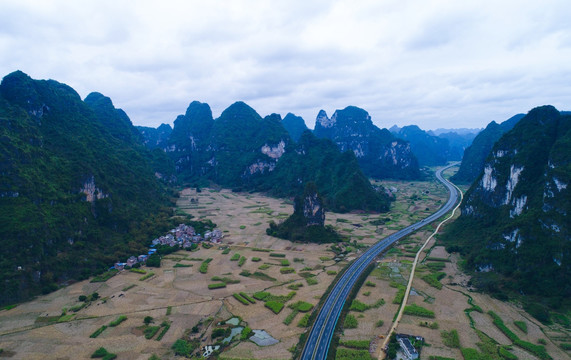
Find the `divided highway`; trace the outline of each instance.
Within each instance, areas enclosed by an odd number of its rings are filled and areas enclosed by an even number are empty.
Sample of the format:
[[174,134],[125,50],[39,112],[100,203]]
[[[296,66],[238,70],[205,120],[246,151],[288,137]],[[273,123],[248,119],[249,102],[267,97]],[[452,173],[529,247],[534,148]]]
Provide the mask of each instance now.
[[441,217],[453,208],[458,200],[459,195],[457,189],[449,182],[442,177],[442,172],[447,169],[458,164],[452,164],[437,170],[436,175],[437,179],[445,185],[449,193],[449,198],[445,205],[436,212],[417,223],[411,225],[381,240],[371,247],[352,263],[335,285],[325,301],[311,329],[301,356],[301,360],[317,360],[326,358],[329,347],[339,316],[347,298],[356,281],[369,264],[382,252],[392,245],[393,243]]

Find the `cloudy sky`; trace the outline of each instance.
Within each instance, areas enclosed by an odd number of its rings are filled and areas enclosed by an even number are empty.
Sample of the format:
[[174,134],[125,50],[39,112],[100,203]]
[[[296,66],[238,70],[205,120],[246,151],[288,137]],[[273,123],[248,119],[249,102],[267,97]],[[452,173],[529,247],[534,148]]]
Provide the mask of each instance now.
[[236,100],[245,101],[262,115],[292,112],[303,117],[312,128],[318,111],[323,108],[331,116],[335,110],[354,104],[368,111],[377,126],[419,124],[423,129],[470,127],[482,127],[492,120],[501,121],[539,105],[551,104],[562,110],[571,110],[571,7],[569,0],[491,0],[418,0],[330,1],[298,0],[112,1],[0,0],[0,76],[19,69],[36,79],[54,79],[72,86],[83,97],[95,90],[111,98],[116,106],[124,109],[136,125],[157,126],[161,123],[171,123],[194,100],[210,103],[215,117]]

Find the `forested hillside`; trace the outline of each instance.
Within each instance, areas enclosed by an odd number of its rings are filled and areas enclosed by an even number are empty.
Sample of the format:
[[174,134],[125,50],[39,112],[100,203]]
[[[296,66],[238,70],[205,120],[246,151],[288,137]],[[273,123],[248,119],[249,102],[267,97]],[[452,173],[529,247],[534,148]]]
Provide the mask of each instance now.
[[153,169],[150,152],[139,143],[140,136],[124,112],[113,107],[111,100],[98,93],[91,94],[83,101],[71,87],[52,80],[44,81],[34,80],[22,72],[15,72],[5,77],[0,86],[0,246],[0,273],[3,280],[0,303],[17,301],[42,291],[51,291],[59,283],[73,279],[85,278],[91,274],[102,271],[115,261],[140,248],[152,233],[166,223],[169,202],[162,184],[158,179],[162,175]]

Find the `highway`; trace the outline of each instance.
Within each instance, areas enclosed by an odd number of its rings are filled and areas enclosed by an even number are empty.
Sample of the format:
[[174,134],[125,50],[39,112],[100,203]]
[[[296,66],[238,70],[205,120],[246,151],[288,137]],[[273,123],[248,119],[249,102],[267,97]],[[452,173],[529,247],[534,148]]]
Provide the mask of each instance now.
[[301,355],[301,360],[317,360],[326,358],[330,343],[339,317],[342,309],[349,294],[356,281],[371,262],[381,253],[397,241],[436,220],[452,209],[458,200],[459,195],[457,189],[449,182],[442,177],[442,172],[447,169],[458,164],[455,163],[439,169],[436,173],[437,179],[444,184],[449,193],[449,198],[445,205],[433,214],[424,219],[401,230],[381,240],[371,247],[352,263],[335,285],[328,296],[320,310],[318,315],[311,329],[304,348]]

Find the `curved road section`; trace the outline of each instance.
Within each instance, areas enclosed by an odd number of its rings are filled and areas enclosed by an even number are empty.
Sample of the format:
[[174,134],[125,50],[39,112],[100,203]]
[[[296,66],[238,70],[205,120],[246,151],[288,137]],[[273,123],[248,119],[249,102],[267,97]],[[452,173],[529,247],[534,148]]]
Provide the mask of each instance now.
[[381,240],[371,247],[357,259],[352,263],[335,285],[325,301],[312,327],[301,356],[301,360],[317,360],[326,359],[330,344],[339,316],[347,298],[356,281],[369,264],[381,253],[397,241],[441,217],[453,208],[457,201],[459,196],[458,191],[453,185],[442,177],[442,172],[447,169],[458,164],[455,163],[442,168],[436,172],[436,176],[439,181],[444,184],[449,193],[449,198],[445,205],[436,212],[417,223],[411,225]]

